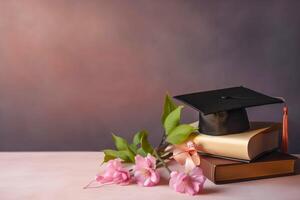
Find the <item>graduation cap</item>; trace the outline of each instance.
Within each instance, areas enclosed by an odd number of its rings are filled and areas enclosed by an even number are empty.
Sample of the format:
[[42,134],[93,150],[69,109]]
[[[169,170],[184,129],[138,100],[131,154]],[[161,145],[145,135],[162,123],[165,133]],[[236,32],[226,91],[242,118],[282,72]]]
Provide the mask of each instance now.
[[245,108],[251,107],[270,104],[282,103],[285,102],[281,99],[268,96],[244,87],[233,87],[231,88],[221,89],[187,94],[175,96],[174,98],[183,102],[194,108],[199,111],[199,132],[210,135],[224,135],[229,134],[240,133],[249,129],[250,127],[247,113]]

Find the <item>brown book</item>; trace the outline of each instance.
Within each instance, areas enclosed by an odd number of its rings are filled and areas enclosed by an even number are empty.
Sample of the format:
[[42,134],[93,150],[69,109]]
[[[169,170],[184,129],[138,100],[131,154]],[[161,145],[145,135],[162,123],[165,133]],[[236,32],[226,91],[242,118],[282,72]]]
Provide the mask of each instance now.
[[216,158],[208,156],[201,156],[201,161],[200,166],[203,170],[204,175],[210,180],[215,183],[219,184],[249,180],[273,177],[286,175],[290,175],[295,173],[295,165],[297,158],[291,155],[278,152],[274,152],[269,154],[262,157],[254,162],[246,163],[224,159]]

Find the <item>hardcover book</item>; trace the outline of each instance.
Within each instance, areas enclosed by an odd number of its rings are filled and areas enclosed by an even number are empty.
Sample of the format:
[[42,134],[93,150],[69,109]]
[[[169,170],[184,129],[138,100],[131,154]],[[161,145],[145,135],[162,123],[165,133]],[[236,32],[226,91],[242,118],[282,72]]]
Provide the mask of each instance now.
[[250,163],[246,163],[235,161],[218,158],[207,156],[201,156],[201,161],[200,166],[203,170],[204,175],[210,180],[216,184],[220,184],[233,182],[237,182],[257,179],[274,177],[278,176],[291,175],[295,173],[295,165],[297,158],[291,155],[279,152],[273,152],[261,158],[254,162]]

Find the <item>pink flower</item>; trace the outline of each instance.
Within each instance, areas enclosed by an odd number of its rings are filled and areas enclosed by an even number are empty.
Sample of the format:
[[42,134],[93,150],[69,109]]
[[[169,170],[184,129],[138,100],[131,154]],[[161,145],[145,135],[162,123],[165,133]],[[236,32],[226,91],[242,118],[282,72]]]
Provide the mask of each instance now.
[[189,142],[178,145],[174,145],[173,154],[173,158],[180,164],[185,166],[185,170],[188,172],[200,164],[200,158],[197,152],[199,149],[199,147],[195,145],[195,143],[191,141],[187,141]]
[[188,174],[183,172],[179,172],[175,171],[171,172],[170,176],[171,176],[169,184],[171,188],[172,188],[177,192],[183,193],[187,193],[190,195],[194,195],[202,191],[204,183],[206,179],[202,172],[201,168],[197,167],[196,167]]
[[145,158],[139,155],[136,156],[135,159],[134,176],[136,180],[139,185],[147,187],[156,185],[159,182],[160,178],[159,174],[156,170],[156,159],[152,156],[149,153]]
[[120,160],[119,159],[115,159],[109,161],[106,167],[106,169],[103,175],[97,175],[95,180],[102,184],[111,183],[113,183],[123,185],[127,185],[129,184],[131,180],[129,171],[123,167]]

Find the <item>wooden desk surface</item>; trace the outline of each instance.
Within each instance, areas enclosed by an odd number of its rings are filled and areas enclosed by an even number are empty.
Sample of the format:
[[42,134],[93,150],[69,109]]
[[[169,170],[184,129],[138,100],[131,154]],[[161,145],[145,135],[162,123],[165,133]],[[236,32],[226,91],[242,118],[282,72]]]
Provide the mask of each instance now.
[[79,199],[86,200],[103,200],[128,199],[132,200],[136,199],[143,200],[151,199],[160,200],[166,199],[173,200],[190,199],[213,200],[226,199],[230,200],[235,199],[259,200],[261,199],[300,200],[300,175],[259,180],[237,183],[222,185],[215,185],[208,180],[205,184],[205,189],[203,194],[193,196],[177,193],[170,188],[166,182],[154,187],[146,188],[140,187],[135,184],[127,186],[116,186],[118,185],[105,186],[98,188],[82,189],[94,176],[100,170],[99,166],[102,160],[103,154],[98,152],[0,152],[0,200],[42,200],[46,199],[57,200]]

